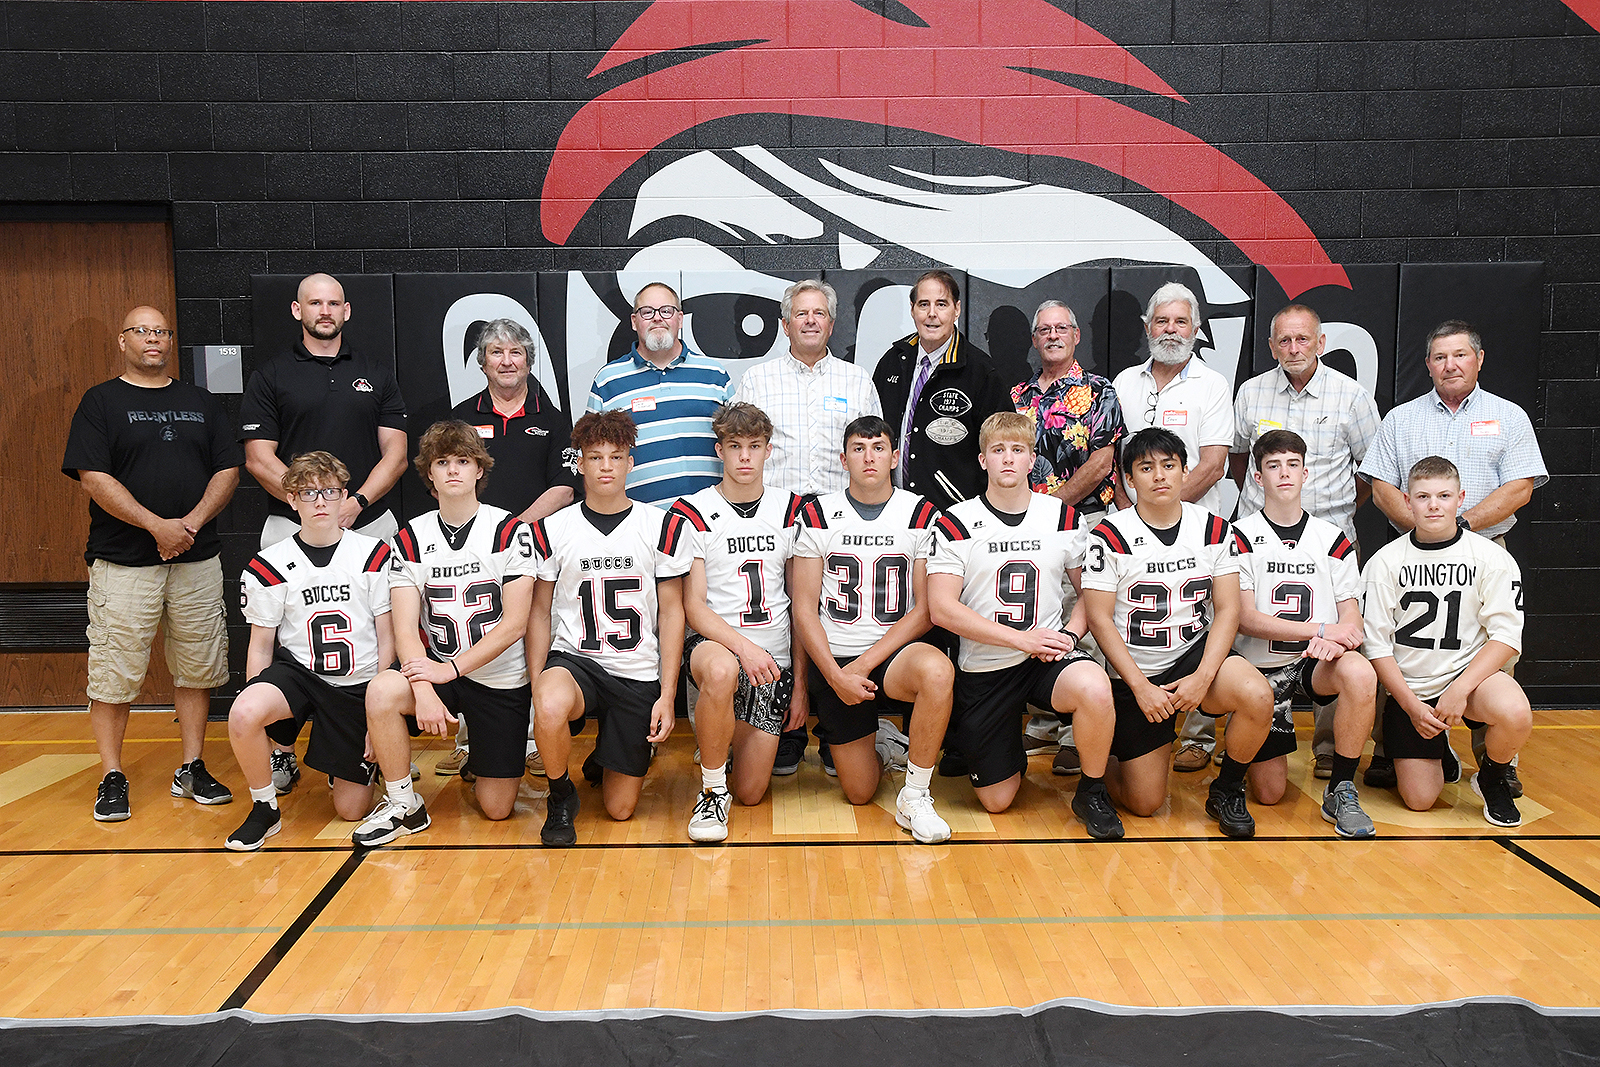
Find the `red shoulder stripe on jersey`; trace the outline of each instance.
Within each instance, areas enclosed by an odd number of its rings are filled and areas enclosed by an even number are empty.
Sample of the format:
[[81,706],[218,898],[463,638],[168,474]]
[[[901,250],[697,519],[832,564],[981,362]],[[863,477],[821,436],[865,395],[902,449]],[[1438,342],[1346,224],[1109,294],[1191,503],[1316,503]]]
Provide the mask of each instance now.
[[410,562],[420,563],[420,553],[415,536],[411,529],[407,526],[398,531],[395,538],[395,543],[398,551],[402,558]]
[[1113,552],[1120,554],[1131,554],[1128,544],[1119,531],[1107,521],[1102,521],[1093,529],[1092,534],[1099,537],[1106,542]]
[[1062,502],[1060,516],[1058,522],[1058,532],[1070,531],[1076,527],[1076,512],[1072,506]]
[[1233,536],[1239,552],[1248,554],[1251,550],[1250,542],[1246,536],[1236,528],[1233,531]]
[[795,525],[799,520],[805,502],[800,496],[791,492],[783,523],[786,528]]
[[672,506],[670,511],[675,514],[680,515],[696,529],[701,532],[708,532],[709,526],[703,516],[688,500],[680,498]]
[[809,498],[803,504],[800,511],[800,524],[813,529],[828,529],[818,498]]
[[1343,560],[1355,551],[1355,546],[1345,535],[1341,533],[1331,547],[1328,554],[1333,558]]
[[532,533],[535,549],[543,560],[551,557],[550,543],[544,520],[539,518],[532,525]]
[[668,513],[662,524],[661,535],[658,544],[658,551],[668,555],[676,554],[688,519],[682,514],[674,511]]
[[368,573],[377,573],[386,569],[392,552],[386,542],[380,542],[369,556],[364,566],[364,571]]
[[496,553],[507,551],[516,533],[517,527],[521,524],[521,520],[516,516],[508,516],[496,527],[495,544]]
[[936,531],[942,532],[950,542],[968,539],[970,534],[963,524],[953,516],[946,513],[941,513],[934,523]]
[[917,529],[929,529],[940,514],[938,508],[924,498],[914,509],[910,528]]
[[1209,515],[1207,520],[1206,533],[1206,543],[1208,546],[1222,544],[1227,536],[1228,524],[1221,517],[1214,515]]
[[286,583],[286,578],[260,556],[254,556],[247,564],[246,569],[255,575],[265,586],[272,586]]

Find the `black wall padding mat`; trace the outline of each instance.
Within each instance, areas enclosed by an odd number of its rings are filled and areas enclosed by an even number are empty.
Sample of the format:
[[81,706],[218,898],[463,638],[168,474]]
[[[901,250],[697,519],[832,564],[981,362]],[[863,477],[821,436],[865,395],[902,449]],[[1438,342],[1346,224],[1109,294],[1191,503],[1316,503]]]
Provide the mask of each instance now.
[[1099,1065],[1224,1067],[1344,1064],[1371,1067],[1418,1064],[1557,1067],[1600,1063],[1600,1013],[1543,1011],[1523,1002],[1478,1000],[1377,1014],[1337,1011],[1212,1010],[1150,1013],[1069,1006],[965,1015],[649,1016],[561,1017],[522,1012],[395,1018],[275,1018],[236,1012],[192,1022],[6,1024],[0,1028],[0,1061],[8,1067],[30,1065],[149,1067],[275,1067],[288,1064],[387,1065],[529,1064],[556,1067],[694,1065],[698,1067],[852,1067],[859,1065]]

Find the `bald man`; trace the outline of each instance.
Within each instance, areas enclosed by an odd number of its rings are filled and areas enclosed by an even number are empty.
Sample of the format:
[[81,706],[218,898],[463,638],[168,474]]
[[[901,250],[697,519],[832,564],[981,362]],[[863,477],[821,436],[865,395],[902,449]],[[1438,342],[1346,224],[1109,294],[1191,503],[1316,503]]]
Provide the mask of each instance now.
[[292,349],[256,367],[247,386],[242,402],[240,439],[245,442],[246,467],[272,499],[260,542],[263,548],[294,533],[299,525],[280,482],[289,461],[299,454],[320,449],[336,456],[350,469],[350,492],[341,506],[340,525],[382,539],[397,532],[396,500],[388,499],[407,461],[406,412],[393,367],[393,352],[356,352],[342,333],[353,312],[339,281],[320,272],[302,279],[289,310],[301,326],[301,336]]
[[114,822],[130,818],[129,783],[120,757],[131,704],[143,684],[157,627],[163,628],[165,656],[174,681],[183,762],[174,773],[170,793],[209,806],[231,802],[233,794],[206,771],[202,756],[211,689],[228,681],[227,646],[219,540],[214,521],[236,490],[242,456],[221,403],[207,391],[168,375],[175,336],[162,312],[142,305],[129,312],[117,337],[124,373],[87,391],[73,417],[61,470],[88,490],[91,522],[85,558],[89,565],[88,692],[91,724],[104,771],[93,812],[97,821]]

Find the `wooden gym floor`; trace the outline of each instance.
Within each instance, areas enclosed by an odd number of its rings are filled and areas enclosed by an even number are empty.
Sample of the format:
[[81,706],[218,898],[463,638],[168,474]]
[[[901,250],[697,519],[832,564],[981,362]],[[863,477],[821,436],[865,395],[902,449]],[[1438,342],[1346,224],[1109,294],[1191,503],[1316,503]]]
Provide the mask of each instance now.
[[[580,783],[579,848],[539,849],[543,780],[528,778],[514,819],[492,826],[475,813],[459,780],[432,774],[445,742],[416,750],[433,828],[378,851],[357,854],[314,771],[282,802],[286,828],[259,854],[227,853],[221,841],[245,817],[247,797],[220,723],[210,725],[207,764],[242,799],[209,809],[167,795],[179,749],[171,713],[135,713],[125,750],[134,818],[116,825],[91,820],[98,767],[85,714],[0,714],[0,1017],[190,1015],[239,1006],[266,1013],[404,1013],[524,1006],[545,1011],[647,1007],[694,1010],[978,1008],[1076,997],[1136,1006],[1324,1004],[1396,1005],[1505,994],[1552,1006],[1600,1005],[1600,711],[1541,711],[1524,758],[1524,826],[1513,832],[1489,827],[1465,781],[1426,814],[1404,813],[1393,793],[1362,789],[1381,836],[1375,842],[1338,841],[1318,814],[1321,783],[1312,781],[1302,745],[1288,797],[1273,810],[1253,805],[1260,836],[1249,842],[1222,841],[1203,811],[1205,773],[1175,776],[1169,814],[1127,822],[1129,839],[1112,845],[1089,842],[1066,807],[1075,780],[1052,777],[1049,756],[1036,756],[1012,813],[984,815],[963,779],[935,779],[940,808],[957,833],[945,846],[915,846],[894,824],[888,783],[873,806],[849,808],[815,756],[755,809],[735,807],[727,846],[692,846],[683,831],[699,779],[686,722],[663,747],[632,823],[610,823],[594,791]],[[593,742],[592,727],[577,743],[574,766]]]

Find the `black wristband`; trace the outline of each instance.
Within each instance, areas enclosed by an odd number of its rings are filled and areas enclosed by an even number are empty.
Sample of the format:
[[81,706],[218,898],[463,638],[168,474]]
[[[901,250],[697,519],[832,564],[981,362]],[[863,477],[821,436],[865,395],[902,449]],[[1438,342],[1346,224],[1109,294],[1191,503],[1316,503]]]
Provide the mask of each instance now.
[[1457,524],[1460,529],[1466,531],[1470,531],[1471,527],[1467,517],[1463,514],[1458,514],[1457,519]]
[[361,507],[364,510],[370,506],[370,502],[362,493],[358,492],[353,494],[353,498]]

